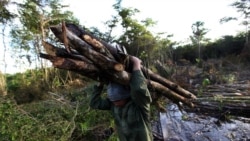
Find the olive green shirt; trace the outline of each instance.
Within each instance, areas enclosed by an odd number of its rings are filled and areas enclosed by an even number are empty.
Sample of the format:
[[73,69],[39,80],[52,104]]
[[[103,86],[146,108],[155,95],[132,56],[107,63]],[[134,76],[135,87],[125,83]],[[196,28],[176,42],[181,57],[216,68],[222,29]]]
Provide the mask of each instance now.
[[102,88],[95,87],[90,103],[90,106],[95,109],[106,110],[111,110],[112,115],[113,115],[116,127],[120,141],[152,141],[153,139],[151,130],[150,117],[150,105],[152,101],[150,93],[147,87],[147,84],[145,78],[140,70],[137,70],[132,72],[130,83],[131,96],[131,100],[123,107],[118,107],[114,106],[112,102],[107,99],[102,98],[100,95],[102,92]]

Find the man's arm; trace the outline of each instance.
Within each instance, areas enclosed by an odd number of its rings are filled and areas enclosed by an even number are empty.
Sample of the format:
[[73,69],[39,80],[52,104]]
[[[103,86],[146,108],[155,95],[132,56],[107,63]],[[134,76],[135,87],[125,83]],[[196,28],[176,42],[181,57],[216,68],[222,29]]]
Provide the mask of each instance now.
[[104,110],[110,110],[111,106],[111,102],[107,99],[103,99],[101,96],[103,90],[104,84],[100,84],[100,85],[97,86],[97,85],[94,86],[94,90],[91,96],[90,103],[90,107],[95,109]]
[[136,57],[132,56],[130,59],[133,63],[133,71],[131,77],[130,84],[131,92],[131,96],[132,98],[138,105],[139,106],[143,108],[149,108],[152,101],[152,99],[149,90],[148,91],[146,80],[141,70],[141,60]]

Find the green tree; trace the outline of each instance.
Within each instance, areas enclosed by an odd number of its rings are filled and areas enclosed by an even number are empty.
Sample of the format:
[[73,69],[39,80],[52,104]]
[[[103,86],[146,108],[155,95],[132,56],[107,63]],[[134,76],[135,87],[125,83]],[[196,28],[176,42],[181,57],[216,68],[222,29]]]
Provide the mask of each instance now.
[[4,25],[5,24],[6,24],[11,21],[16,17],[16,16],[17,15],[12,12],[8,10],[8,6],[10,6],[10,4],[14,4],[10,1],[8,0],[1,0],[0,3],[0,23]]
[[[164,35],[167,33],[159,33],[156,37],[157,44],[156,46],[158,47],[154,48],[153,54],[153,58],[154,60],[158,59],[159,61],[164,62],[168,60],[169,59],[173,60],[173,54],[174,46],[178,45],[177,44],[177,43],[172,41],[171,38],[172,37],[174,36],[172,35]],[[162,38],[162,36],[165,36],[165,38]]]
[[234,20],[241,20],[241,23],[244,27],[245,25],[245,49],[244,47],[243,51],[248,50],[250,51],[249,36],[249,26],[250,10],[250,1],[248,0],[237,0],[230,5],[230,6],[234,7],[237,11],[239,14],[240,12],[240,16],[236,17],[230,17],[232,16],[224,17],[220,20],[220,23],[223,23],[228,22]]
[[4,66],[4,70],[1,70],[0,73],[0,77],[1,81],[0,86],[0,92],[2,95],[6,95],[7,94],[6,79],[5,75],[1,73],[6,73],[6,69],[7,65],[6,58],[7,47],[6,42],[6,30],[8,29],[8,25],[11,24],[11,23],[16,16],[17,15],[8,10],[10,5],[14,4],[8,0],[1,0],[0,3],[0,23],[1,33],[2,49],[4,50],[1,50],[2,53],[0,65]]
[[150,52],[150,51],[154,46],[155,40],[151,32],[147,30],[147,27],[152,26],[155,24],[152,20],[153,19],[147,19],[143,21],[140,22],[133,18],[134,15],[140,11],[138,9],[124,8],[123,9],[120,5],[116,5],[113,7],[115,7],[118,13],[119,18],[121,22],[122,30],[124,31],[122,35],[116,40],[117,43],[126,47],[128,51],[131,55],[142,55],[140,54],[144,51],[146,51]]
[[[166,33],[154,33],[149,30],[152,27],[157,23],[150,18],[146,18],[140,21],[136,18],[136,14],[140,12],[138,9],[130,8],[126,8],[122,7],[122,0],[118,0],[113,6],[117,13],[117,14],[112,16],[112,19],[106,22],[107,29],[110,29],[105,34],[99,33],[99,30],[95,29],[96,33],[99,35],[98,37],[110,43],[115,43],[126,48],[128,54],[137,56],[144,60],[145,65],[154,64],[153,62],[157,60],[164,61],[168,60],[169,58],[172,59],[173,53],[173,47],[176,43],[171,41],[170,38],[174,35],[166,35]],[[117,29],[123,32],[120,35],[116,34],[114,36],[113,31]]]
[[38,68],[44,68],[43,60],[39,57],[39,53],[43,51],[42,46],[42,41],[50,35],[48,29],[50,25],[60,23],[60,22],[69,20],[72,21],[78,21],[73,17],[73,13],[68,11],[63,11],[64,5],[60,4],[60,0],[42,1],[44,0],[27,0],[23,3],[19,3],[17,8],[18,12],[18,16],[17,23],[13,26],[11,31],[12,45],[13,49],[18,52],[16,58],[27,58],[23,63],[24,65],[28,60],[29,65],[34,65]]
[[196,21],[196,22],[192,24],[192,26],[193,36],[190,36],[190,38],[193,44],[198,46],[198,58],[201,59],[201,45],[202,41],[206,41],[205,38],[206,33],[207,35],[208,29],[204,28],[204,22],[200,21]]
[[7,65],[6,60],[5,56],[6,57],[7,46],[5,40],[6,42],[6,31],[8,27],[8,24],[12,24],[11,23],[13,20],[17,15],[7,9],[9,9],[9,6],[13,5],[15,3],[13,3],[8,0],[3,0],[1,1],[0,2],[0,20],[1,34],[3,46],[3,52],[2,50],[3,56],[2,55],[3,59],[3,61],[2,62],[5,70],[3,71],[5,74]]

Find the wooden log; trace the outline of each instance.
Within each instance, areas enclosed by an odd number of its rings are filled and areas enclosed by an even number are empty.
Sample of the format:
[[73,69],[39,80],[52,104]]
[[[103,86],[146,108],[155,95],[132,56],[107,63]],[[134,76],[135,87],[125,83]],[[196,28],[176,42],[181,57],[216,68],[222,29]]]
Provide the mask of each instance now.
[[[65,29],[66,34],[69,41],[69,45],[76,50],[81,54],[86,57],[92,61],[99,67],[105,70],[114,70],[119,72],[120,71],[124,71],[124,66],[111,58],[107,57],[92,49],[92,47],[88,44],[75,35],[71,32],[66,29]],[[56,26],[51,26],[50,28],[57,38],[59,38],[63,43],[62,29],[60,25]]]
[[[123,64],[124,64],[128,63],[126,61],[129,57],[121,52],[119,47],[117,45],[116,47],[96,37],[90,33],[85,31],[84,29],[74,24],[68,23],[66,23],[66,25],[68,29],[69,30],[84,41],[88,43],[92,46],[93,46],[95,50],[104,54],[108,56],[112,56],[115,60]],[[125,70],[129,72],[131,71]],[[103,50],[98,50],[101,49]],[[129,65],[128,66],[129,68]]]
[[[115,72],[111,70],[103,71],[104,70],[99,70],[100,68],[97,69],[93,62],[89,60],[85,57],[76,53],[74,54],[69,53],[68,51],[62,48],[55,47],[55,46],[51,44],[44,41],[43,44],[45,50],[48,55],[40,53],[40,57],[50,60],[53,64],[54,67],[67,70],[73,71],[79,73],[88,77],[88,72],[92,73],[91,74],[91,78],[95,80],[100,81],[99,80],[95,78],[102,78],[102,79],[107,81],[109,78],[111,82],[112,81],[113,81],[126,85],[130,82],[129,81],[130,74],[124,71],[120,72]],[[99,74],[96,74],[92,75],[94,72]],[[75,69],[79,67],[79,70]],[[79,62],[83,61],[82,62],[82,63]],[[86,69],[87,71],[84,70]]]
[[[91,45],[96,46],[96,48],[99,48],[99,46],[102,48],[107,48],[110,53],[120,62],[124,62],[125,61],[120,61],[120,58],[126,58],[124,57],[119,57],[119,54],[117,53],[117,49],[111,45],[99,39],[93,35],[85,31],[81,28],[80,27],[73,24],[67,23],[66,25],[68,29],[69,30],[79,37],[83,40],[86,41],[86,40],[86,36],[87,38],[95,41],[98,42],[97,45],[91,43]],[[183,96],[187,98],[196,99],[196,96],[192,93],[186,90],[180,86],[173,82],[165,78],[164,78],[145,67],[142,67],[142,70],[145,76],[147,76],[151,79],[162,84],[167,87],[178,93]],[[131,68],[132,64],[129,64],[128,68]],[[130,72],[130,69],[125,70],[129,72]],[[90,43],[92,41],[87,41],[88,42]]]
[[[170,89],[169,89],[163,85],[159,83],[148,79],[149,82],[148,87],[151,89],[155,89],[156,92],[162,95],[175,102],[177,102],[175,101],[181,102],[189,107],[194,108],[195,105],[193,104],[191,100],[184,97],[178,94]],[[180,104],[178,103],[177,103],[178,105]]]
[[[106,52],[108,53],[101,53],[95,48],[107,48],[104,45],[114,48],[108,44],[104,42],[91,37],[90,34],[83,36],[83,34],[77,34],[77,36],[69,30],[63,25],[64,27],[59,25],[55,26],[51,26],[51,29],[57,38],[63,42],[67,50],[59,49],[52,45],[46,42],[43,42],[44,47],[49,55],[41,54],[42,58],[48,59],[52,62],[54,67],[67,70],[73,71],[98,81],[100,79],[112,81],[122,84],[127,85],[129,84],[130,77],[130,73],[124,70],[116,71],[120,69],[115,67],[115,63],[118,63],[113,56],[112,58],[104,55],[109,53],[109,48]],[[192,102],[188,99],[194,98],[187,93],[181,94],[172,91],[179,87],[174,83],[168,80],[163,79],[159,75],[154,73],[148,69],[142,66],[142,70],[145,76],[149,74],[148,81],[150,85],[148,85],[149,89],[154,89],[158,93],[176,102],[180,101],[190,107],[194,106]],[[75,50],[69,50],[69,46]],[[80,31],[74,29],[77,33]],[[110,50],[114,53],[116,51]],[[114,55],[112,53],[109,54]],[[130,66],[132,65],[130,62]]]
[[224,113],[227,115],[242,116],[250,118],[250,97],[244,96],[225,97],[221,96],[220,98],[212,97],[202,98],[198,98],[194,101],[193,102],[195,106],[195,108],[193,109],[186,109],[186,111],[190,112],[194,112],[202,114],[209,114],[210,116],[214,114],[214,115],[219,116],[219,115]]
[[[128,85],[129,84],[130,76],[131,75],[127,74],[129,77],[124,78],[118,77],[114,77],[114,75],[110,74],[105,74],[101,73],[99,69],[92,64],[87,63],[83,61],[71,59],[69,58],[65,58],[54,56],[53,56],[46,54],[40,53],[40,57],[50,60],[55,68],[72,71],[80,74],[87,77],[97,81],[101,81],[99,80],[101,79],[105,81],[106,80],[112,81],[126,85]],[[189,100],[179,95],[173,91],[167,88],[159,83],[148,79],[148,85],[149,89],[154,90],[159,94],[160,94],[166,97],[171,100],[175,101],[179,101],[192,108],[194,107],[194,104]]]
[[40,57],[43,58],[50,60],[55,68],[64,69],[62,70],[67,70],[79,73],[80,74],[88,77],[94,80],[98,80],[99,76],[97,74],[101,73],[100,72],[100,70],[94,65],[89,63],[83,62],[85,61],[75,60],[70,58],[66,58],[54,56],[46,54],[40,53]]
[[[66,23],[66,26],[69,31],[73,32],[73,33],[84,41],[91,45],[93,48],[95,50],[101,53],[110,58],[114,58],[113,54],[116,54],[113,52],[117,52],[117,50],[111,46],[109,46],[107,47],[108,44],[105,42],[94,36],[88,32],[84,32],[86,31],[84,30],[78,26],[74,24],[68,23]],[[108,48],[112,48],[111,50]]]
[[79,53],[75,51],[71,51],[69,54],[68,49],[66,50],[62,48],[59,48],[47,42],[43,41],[42,40],[42,44],[47,54],[53,56],[61,57],[65,58],[69,58],[77,60],[81,60],[88,63],[93,63],[93,62],[89,60],[89,59],[84,56],[80,55]]
[[190,92],[181,87],[175,83],[172,82],[167,79],[166,79],[162,77],[158,74],[154,73],[150,70],[144,67],[142,67],[142,69],[146,76],[149,76],[151,80],[158,82],[174,91],[179,94],[187,98],[194,99],[196,99],[196,96]]
[[62,31],[63,35],[62,33],[63,38],[63,42],[66,49],[69,54],[71,52],[71,48],[69,47],[69,43],[67,38],[66,31],[67,30],[66,27],[64,20],[62,23]]
[[[55,68],[56,68],[73,71],[97,81],[102,80],[107,80],[116,82],[121,84],[128,85],[129,85],[130,75],[131,74],[124,71],[127,74],[122,75],[126,77],[116,77],[114,74],[110,73],[106,73],[99,70],[93,63],[89,63],[85,62],[82,60],[75,60],[71,58],[65,58],[46,54],[40,53],[40,57],[50,60]],[[157,82],[147,79],[148,83],[148,86],[150,90],[155,90],[157,93],[162,95],[173,101],[180,101],[190,107],[194,107],[194,106],[191,101],[187,100],[186,98],[179,95],[170,89]],[[51,52],[58,52],[56,51],[58,50],[53,47],[50,51],[47,47],[47,51],[51,54],[57,54]],[[63,53],[67,54],[68,52],[64,49]],[[46,45],[51,45],[47,43],[46,43]]]

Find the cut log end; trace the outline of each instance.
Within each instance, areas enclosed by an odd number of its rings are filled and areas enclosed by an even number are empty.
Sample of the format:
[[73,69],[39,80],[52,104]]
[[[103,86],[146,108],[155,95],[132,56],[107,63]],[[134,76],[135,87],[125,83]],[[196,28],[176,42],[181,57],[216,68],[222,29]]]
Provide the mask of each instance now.
[[44,41],[42,41],[42,44],[47,54],[54,56],[56,56],[56,55],[54,47],[50,44]]
[[84,40],[90,44],[94,46],[92,47],[98,48],[96,49],[100,49],[104,47],[102,43],[88,35],[84,35],[82,36],[83,40]]
[[119,72],[124,70],[124,65],[123,65],[119,63],[118,63],[114,65],[114,68],[116,71],[120,71]]

